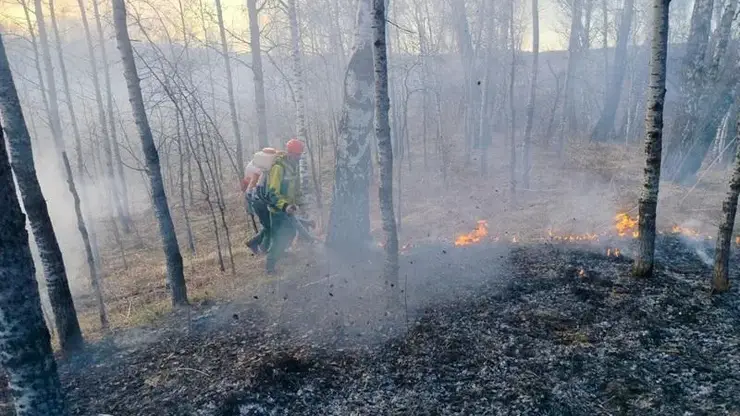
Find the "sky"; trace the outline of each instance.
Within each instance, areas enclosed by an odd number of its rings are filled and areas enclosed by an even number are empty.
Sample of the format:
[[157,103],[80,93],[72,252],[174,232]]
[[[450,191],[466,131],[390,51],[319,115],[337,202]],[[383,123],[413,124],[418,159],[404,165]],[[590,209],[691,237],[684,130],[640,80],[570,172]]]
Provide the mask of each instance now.
[[[549,1],[540,2],[540,49],[544,51],[551,50],[564,50],[565,42],[560,31],[556,8]],[[245,0],[222,0],[222,4],[226,26],[237,32],[246,33],[248,29],[248,20],[242,10],[245,6]],[[17,30],[19,24],[21,30],[25,31],[25,18],[18,0],[0,0],[0,22],[5,30],[12,31]],[[58,18],[79,19],[77,0],[56,0],[55,5]],[[530,2],[522,2],[526,9],[522,10],[522,16],[526,19],[523,23],[527,25],[523,38],[522,46],[523,50],[531,50],[531,15],[529,11]],[[105,1],[101,3],[101,13],[109,9],[109,2]],[[170,0],[174,8],[175,0]],[[151,0],[158,3],[163,0]],[[26,0],[32,3],[34,0]]]

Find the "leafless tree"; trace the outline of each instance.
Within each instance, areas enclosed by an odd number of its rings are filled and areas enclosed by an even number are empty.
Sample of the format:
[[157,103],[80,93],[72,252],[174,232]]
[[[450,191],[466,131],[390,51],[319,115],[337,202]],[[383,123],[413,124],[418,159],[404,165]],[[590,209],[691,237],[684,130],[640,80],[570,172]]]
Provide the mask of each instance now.
[[649,277],[653,275],[656,231],[656,218],[660,177],[663,125],[663,112],[666,89],[666,59],[668,46],[669,14],[669,6],[670,0],[654,0],[653,7],[653,15],[650,70],[651,70],[646,119],[646,134],[645,145],[646,163],[643,189],[639,200],[638,251],[635,257],[633,272],[636,277]]

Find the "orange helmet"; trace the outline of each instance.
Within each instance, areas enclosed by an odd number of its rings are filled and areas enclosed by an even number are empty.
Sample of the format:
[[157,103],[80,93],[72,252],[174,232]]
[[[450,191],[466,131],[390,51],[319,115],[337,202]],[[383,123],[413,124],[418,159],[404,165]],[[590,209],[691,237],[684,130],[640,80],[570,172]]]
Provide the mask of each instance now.
[[304,145],[302,141],[301,141],[296,138],[293,138],[287,142],[286,145],[286,150],[288,154],[296,155],[300,155],[302,154],[304,149]]

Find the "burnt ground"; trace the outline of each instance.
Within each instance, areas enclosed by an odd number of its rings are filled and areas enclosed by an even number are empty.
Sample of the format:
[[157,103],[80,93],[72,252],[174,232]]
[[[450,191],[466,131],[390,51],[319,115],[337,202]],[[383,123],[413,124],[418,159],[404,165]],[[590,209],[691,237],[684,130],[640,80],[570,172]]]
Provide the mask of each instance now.
[[87,355],[59,363],[61,375],[74,415],[189,415],[212,416],[245,415],[476,415],[519,414],[588,415],[609,414],[642,415],[740,415],[740,301],[737,284],[728,295],[709,297],[707,289],[709,269],[694,250],[673,237],[661,237],[657,250],[661,263],[655,279],[636,280],[629,277],[630,259],[607,257],[595,248],[541,245],[516,247],[478,246],[459,249],[439,247],[417,248],[403,258],[401,307],[388,317],[382,287],[372,262],[347,270],[333,270],[330,264],[311,266],[238,304],[208,305],[174,316],[167,329],[132,331],[91,348]]

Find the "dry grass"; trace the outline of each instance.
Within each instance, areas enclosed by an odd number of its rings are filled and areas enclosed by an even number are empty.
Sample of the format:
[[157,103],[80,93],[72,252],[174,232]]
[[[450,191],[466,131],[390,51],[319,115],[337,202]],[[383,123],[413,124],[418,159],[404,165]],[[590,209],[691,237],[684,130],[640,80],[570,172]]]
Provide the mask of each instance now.
[[[509,191],[508,152],[504,147],[492,147],[489,157],[489,175],[481,177],[476,156],[470,165],[465,165],[461,155],[452,162],[448,184],[444,185],[440,170],[434,167],[423,173],[420,159],[415,160],[412,169],[404,162],[401,168],[401,245],[451,241],[458,233],[471,231],[477,219],[488,219],[491,233],[509,241],[515,238],[519,241],[542,237],[551,229],[572,233],[597,232],[611,225],[610,220],[616,212],[635,208],[641,185],[642,153],[639,148],[577,142],[569,146],[570,152],[560,161],[553,153],[540,150],[533,155],[532,189],[518,190],[515,204]],[[128,268],[124,268],[120,252],[110,238],[103,242],[104,292],[112,330],[157,324],[170,310],[169,295],[165,289],[165,269],[158,229],[152,213],[148,212],[135,219],[142,243],[137,246],[135,235],[126,236],[125,251]],[[220,229],[226,271],[220,271],[210,214],[200,205],[190,210],[197,253],[190,255],[186,248],[182,249],[190,299],[195,304],[242,298],[269,280],[263,272],[263,260],[253,257],[243,244],[251,233],[251,225],[244,214],[241,195],[233,190],[228,196],[227,222],[230,228],[236,274],[231,274],[224,234]],[[695,221],[702,232],[715,235],[716,221],[726,187],[725,171],[708,171],[694,190],[662,183],[659,227],[663,227]],[[77,296],[77,305],[85,337],[95,340],[102,337],[93,298],[84,292]],[[321,173],[325,221],[331,199],[333,169],[327,162]],[[380,218],[376,193],[377,181],[371,192],[372,236],[381,241]],[[176,206],[172,209],[181,246],[185,246],[186,240],[181,208]],[[430,160],[430,166],[437,166],[436,160]]]

